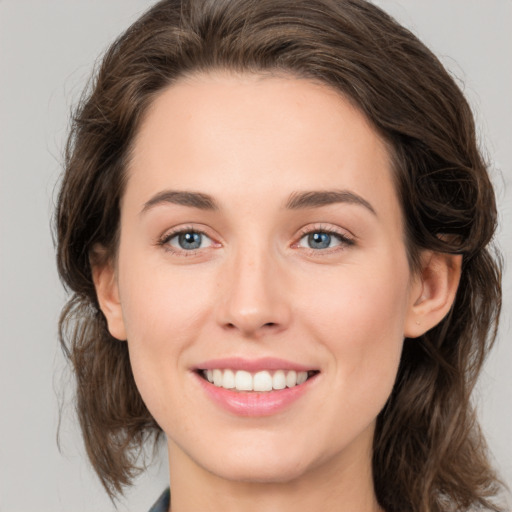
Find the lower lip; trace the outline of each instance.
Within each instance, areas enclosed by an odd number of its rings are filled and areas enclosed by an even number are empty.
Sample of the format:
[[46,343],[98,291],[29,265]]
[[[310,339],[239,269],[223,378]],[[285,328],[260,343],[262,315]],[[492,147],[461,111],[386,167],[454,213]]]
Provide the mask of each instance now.
[[240,416],[254,417],[261,416],[269,416],[282,411],[296,401],[308,391],[318,376],[318,374],[311,377],[302,384],[289,388],[267,392],[239,392],[216,386],[212,384],[200,376],[196,374],[200,384],[210,399],[227,411]]

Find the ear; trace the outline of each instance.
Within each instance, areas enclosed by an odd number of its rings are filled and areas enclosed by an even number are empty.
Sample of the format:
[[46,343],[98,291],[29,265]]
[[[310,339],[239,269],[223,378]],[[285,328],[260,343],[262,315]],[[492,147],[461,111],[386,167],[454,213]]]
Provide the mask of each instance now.
[[100,308],[104,315],[107,321],[109,331],[112,336],[120,340],[126,340],[126,333],[122,311],[114,263],[111,258],[106,258],[106,251],[102,246],[96,245],[91,252],[90,259],[93,279]]
[[410,305],[405,324],[404,331],[404,337],[414,338],[420,336],[438,324],[448,313],[455,299],[461,273],[462,255],[450,254],[427,251],[422,255],[422,267],[414,279],[411,289]]

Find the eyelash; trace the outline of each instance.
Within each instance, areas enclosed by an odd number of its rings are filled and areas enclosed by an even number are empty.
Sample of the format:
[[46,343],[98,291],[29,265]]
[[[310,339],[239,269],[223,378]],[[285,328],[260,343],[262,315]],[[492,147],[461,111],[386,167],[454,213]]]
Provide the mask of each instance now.
[[189,227],[180,228],[166,233],[158,240],[157,245],[161,246],[164,250],[172,254],[187,257],[193,256],[197,254],[202,249],[186,250],[180,250],[173,247],[168,243],[177,236],[188,233],[193,233],[201,235],[206,237],[212,240],[212,244],[215,244],[210,236],[203,230],[188,226]]
[[[316,226],[303,228],[299,233],[297,241],[292,244],[292,247],[299,248],[300,241],[305,237],[317,233],[321,233],[333,236],[341,243],[337,246],[323,249],[318,249],[303,247],[300,248],[309,255],[318,256],[329,254],[343,250],[356,244],[354,238],[331,228],[320,225]],[[205,231],[191,226],[180,228],[166,233],[157,241],[157,245],[162,247],[166,251],[172,254],[187,257],[195,256],[202,250],[201,248],[189,250],[173,248],[169,243],[173,238],[182,234],[191,233],[198,234],[207,237],[212,241],[212,245],[217,244]]]
[[323,256],[339,252],[344,250],[348,247],[355,245],[355,241],[354,237],[350,236],[335,229],[323,226],[324,225],[315,225],[317,226],[303,228],[300,232],[298,237],[298,241],[293,244],[293,247],[297,247],[298,245],[304,237],[317,233],[321,233],[333,236],[339,241],[339,245],[334,247],[322,249],[318,249],[303,247],[302,250],[306,251],[307,254],[313,256]]

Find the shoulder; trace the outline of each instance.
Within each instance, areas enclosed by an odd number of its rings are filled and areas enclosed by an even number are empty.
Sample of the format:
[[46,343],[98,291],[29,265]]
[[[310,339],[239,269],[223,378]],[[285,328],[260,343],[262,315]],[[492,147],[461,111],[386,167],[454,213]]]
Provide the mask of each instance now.
[[162,494],[152,507],[150,508],[149,512],[168,512],[170,503],[170,490],[168,487]]

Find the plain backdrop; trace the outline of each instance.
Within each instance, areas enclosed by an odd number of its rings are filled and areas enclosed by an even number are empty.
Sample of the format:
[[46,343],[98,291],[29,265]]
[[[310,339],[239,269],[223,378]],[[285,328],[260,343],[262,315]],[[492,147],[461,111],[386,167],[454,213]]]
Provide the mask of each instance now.
[[[152,3],[141,0],[0,0],[0,381],[0,512],[115,511],[86,461],[71,401],[72,384],[64,371],[64,363],[57,340],[57,319],[65,296],[56,274],[50,225],[70,110],[77,100],[100,53]],[[475,397],[490,447],[505,481],[512,485],[512,270],[512,29],[512,0],[383,0],[378,3],[419,36],[436,53],[460,83],[474,109],[482,144],[486,149],[498,195],[501,221],[498,242],[508,262],[504,279],[505,302],[498,344],[487,364]],[[146,511],[168,483],[165,457],[160,458],[119,505],[119,511]],[[59,414],[59,399],[63,395],[68,397],[63,409],[61,434],[62,452],[57,449],[56,438]]]

